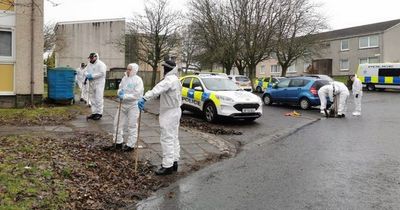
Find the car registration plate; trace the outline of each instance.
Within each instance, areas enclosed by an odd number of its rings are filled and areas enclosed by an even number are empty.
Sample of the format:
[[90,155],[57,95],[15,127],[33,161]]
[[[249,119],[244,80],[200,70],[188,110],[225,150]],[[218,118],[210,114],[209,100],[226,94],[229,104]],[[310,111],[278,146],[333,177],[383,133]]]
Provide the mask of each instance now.
[[243,108],[242,111],[244,113],[252,113],[256,111],[254,108]]

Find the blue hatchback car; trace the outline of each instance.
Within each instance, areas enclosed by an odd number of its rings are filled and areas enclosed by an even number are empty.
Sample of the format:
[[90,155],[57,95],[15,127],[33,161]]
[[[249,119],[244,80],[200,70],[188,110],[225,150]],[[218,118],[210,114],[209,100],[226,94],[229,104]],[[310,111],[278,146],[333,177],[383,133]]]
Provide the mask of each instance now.
[[293,77],[291,78],[286,78],[281,80],[277,83],[273,85],[268,86],[262,97],[265,105],[270,105],[274,103],[280,103],[298,105],[303,109],[308,109],[313,106],[317,106],[321,104],[318,95],[318,90],[323,86],[330,83],[329,81],[313,77]]

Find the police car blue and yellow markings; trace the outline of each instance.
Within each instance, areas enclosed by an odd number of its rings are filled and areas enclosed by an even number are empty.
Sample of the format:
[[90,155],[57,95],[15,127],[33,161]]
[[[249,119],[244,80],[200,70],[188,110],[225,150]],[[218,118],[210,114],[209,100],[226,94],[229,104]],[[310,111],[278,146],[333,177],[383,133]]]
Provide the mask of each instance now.
[[201,102],[206,102],[204,101],[211,100],[218,108],[221,104],[220,101],[216,96],[214,92],[206,92],[196,91],[193,89],[186,88],[182,88],[182,94],[183,100],[184,100],[189,103],[196,104],[194,105],[200,106],[201,104]]
[[362,77],[358,76],[358,77],[362,83],[368,83],[385,84],[400,84],[400,77],[384,77],[372,76],[368,76]]

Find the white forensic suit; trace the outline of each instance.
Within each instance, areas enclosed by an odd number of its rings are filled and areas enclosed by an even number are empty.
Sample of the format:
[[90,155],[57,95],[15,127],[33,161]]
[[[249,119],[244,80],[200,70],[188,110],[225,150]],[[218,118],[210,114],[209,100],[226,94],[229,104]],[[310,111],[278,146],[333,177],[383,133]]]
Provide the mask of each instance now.
[[335,81],[331,83],[322,87],[318,90],[318,93],[320,100],[321,105],[320,106],[321,113],[324,113],[324,109],[326,109],[327,102],[326,98],[329,97],[329,100],[333,103],[334,98],[332,97],[337,96],[338,98],[338,105],[337,109],[338,115],[341,115],[345,113],[346,109],[346,105],[347,99],[349,95],[349,91],[347,87],[344,83]]
[[88,98],[87,93],[88,89],[87,86],[89,85],[85,85],[84,82],[86,78],[85,74],[86,70],[86,68],[79,67],[77,70],[76,81],[81,92],[80,98],[86,101],[87,103]]
[[100,60],[99,61],[99,57],[97,54],[97,59],[93,64],[89,62],[85,76],[88,76],[88,74],[91,74],[93,78],[94,79],[89,82],[89,99],[91,103],[91,108],[92,114],[98,114],[102,115],[103,114],[103,110],[104,98],[103,100],[106,75],[106,70],[107,68],[105,64]]
[[[131,66],[132,70],[130,75],[125,74],[121,81],[119,85],[118,94],[122,91],[125,93],[121,102],[121,107],[119,127],[118,133],[116,141],[117,144],[123,144],[123,139],[124,127],[127,126],[126,133],[127,139],[126,146],[133,148],[136,143],[138,129],[138,125],[137,121],[139,116],[139,109],[137,104],[138,100],[143,96],[144,88],[142,79],[137,74],[139,68],[137,64],[128,64]],[[114,141],[116,137],[115,135],[118,119],[118,109],[114,119]]]
[[352,86],[352,92],[354,97],[355,109],[353,113],[353,115],[361,115],[361,101],[363,93],[362,88],[362,82],[356,77],[354,77],[354,80]]
[[174,161],[178,161],[180,157],[180,146],[178,137],[179,127],[181,115],[182,96],[181,95],[182,87],[178,77],[177,78],[178,68],[176,67],[166,74],[163,80],[158,83],[154,88],[146,93],[143,98],[147,101],[160,95],[160,110],[159,121],[161,133],[160,138],[163,154],[162,167],[167,168],[172,167]]
[[333,101],[333,86],[330,84],[322,86],[318,91],[318,95],[320,100],[320,110],[322,114],[326,113],[323,111],[326,109],[327,103],[327,97],[329,97],[329,99],[332,103]]
[[347,109],[346,103],[347,105],[347,100],[350,94],[348,89],[346,85],[344,83],[335,81],[331,83],[332,84],[334,88],[333,93],[335,96],[339,96],[338,107],[338,115],[340,115],[345,114],[345,113]]

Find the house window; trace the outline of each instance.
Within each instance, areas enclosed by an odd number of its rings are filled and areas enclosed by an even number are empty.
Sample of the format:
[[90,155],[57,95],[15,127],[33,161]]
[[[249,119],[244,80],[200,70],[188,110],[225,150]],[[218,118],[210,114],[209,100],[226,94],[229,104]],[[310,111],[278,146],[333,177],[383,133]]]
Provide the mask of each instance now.
[[379,58],[377,57],[370,57],[366,58],[361,58],[359,63],[361,64],[372,63],[379,63]]
[[12,36],[12,31],[10,30],[0,30],[0,58],[11,58],[13,54]]
[[340,62],[340,70],[343,71],[348,71],[349,69],[349,60],[347,59],[341,59]]
[[303,72],[309,72],[312,68],[312,64],[310,62],[306,62],[305,64],[304,62],[304,68]]
[[271,73],[280,73],[280,66],[278,65],[271,65]]
[[341,51],[345,51],[349,50],[349,40],[341,40]]
[[366,37],[360,37],[359,40],[359,48],[361,49],[365,48],[369,48],[378,47],[379,45],[379,37],[377,36],[368,36]]
[[296,72],[295,64],[294,64],[290,66],[289,66],[287,70],[288,73],[291,73]]
[[266,72],[266,65],[261,65],[260,72],[260,74],[265,74]]

